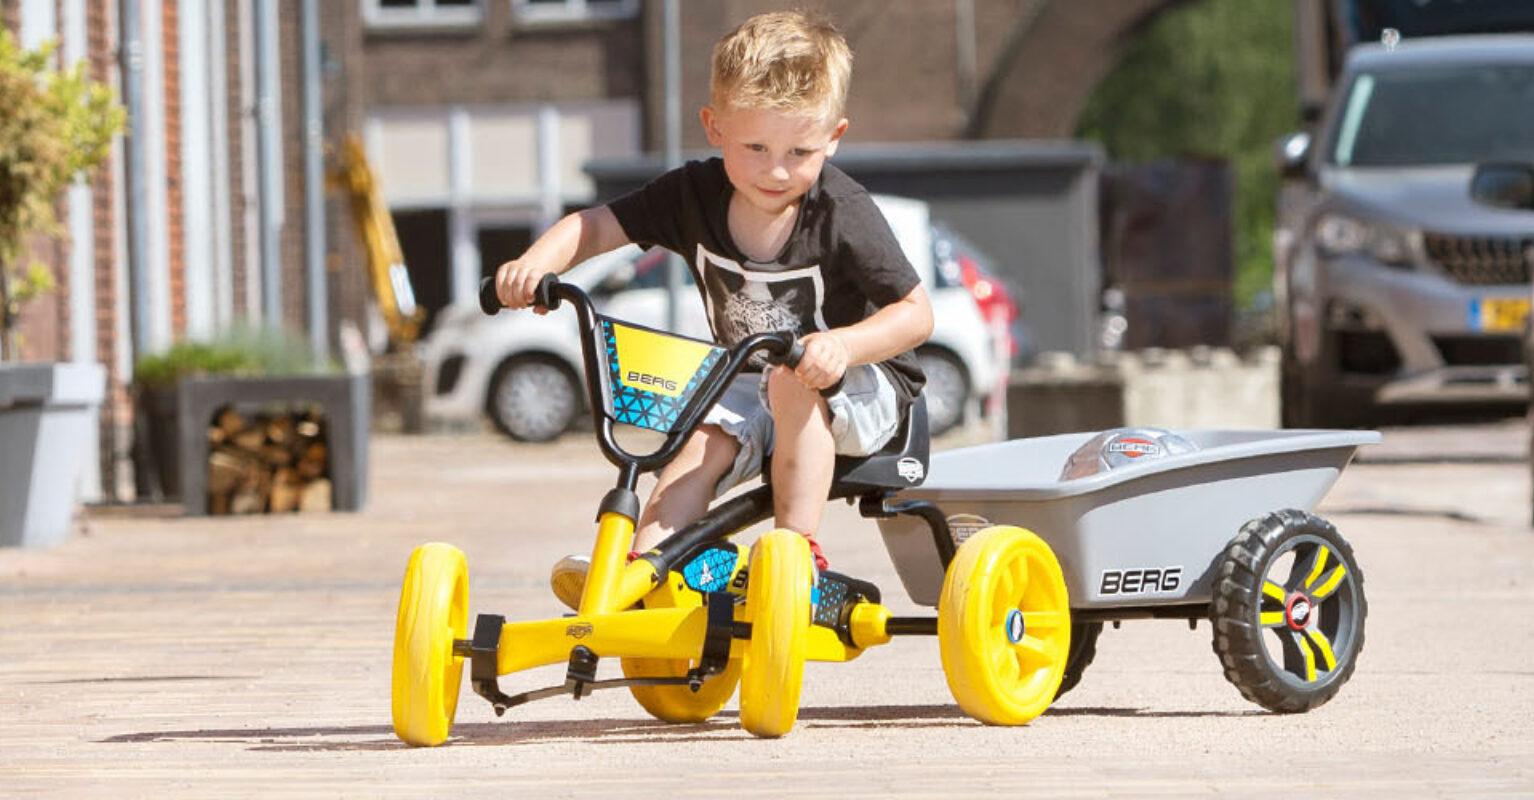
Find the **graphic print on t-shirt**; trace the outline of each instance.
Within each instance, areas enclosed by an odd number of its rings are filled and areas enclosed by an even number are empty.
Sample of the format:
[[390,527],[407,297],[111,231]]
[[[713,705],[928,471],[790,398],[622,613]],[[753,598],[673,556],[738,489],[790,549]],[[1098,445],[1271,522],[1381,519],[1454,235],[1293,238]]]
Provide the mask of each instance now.
[[737,261],[710,252],[700,244],[697,249],[697,265],[711,327],[720,343],[730,346],[755,333],[791,330],[798,335],[827,328],[822,315],[824,285],[820,267],[816,265],[778,271],[745,270]]

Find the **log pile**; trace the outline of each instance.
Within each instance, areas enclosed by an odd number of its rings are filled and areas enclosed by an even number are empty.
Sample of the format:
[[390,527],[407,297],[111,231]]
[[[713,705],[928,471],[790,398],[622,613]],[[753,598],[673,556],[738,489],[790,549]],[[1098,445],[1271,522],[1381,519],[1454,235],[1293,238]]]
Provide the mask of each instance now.
[[208,502],[209,514],[281,513],[299,511],[329,511],[332,507],[332,484],[328,477],[328,455],[323,415],[315,408],[246,415],[227,407],[216,414],[209,428]]

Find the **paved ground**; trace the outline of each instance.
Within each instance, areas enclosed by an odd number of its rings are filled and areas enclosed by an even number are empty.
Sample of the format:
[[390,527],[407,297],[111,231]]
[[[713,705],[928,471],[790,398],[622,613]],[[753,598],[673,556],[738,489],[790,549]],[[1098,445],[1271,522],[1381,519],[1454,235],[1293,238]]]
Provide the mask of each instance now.
[[[375,439],[372,500],[366,513],[210,521],[152,512],[94,512],[72,540],[51,552],[0,551],[0,792],[9,796],[461,796],[475,789],[499,796],[917,796],[988,793],[1027,796],[1534,796],[1534,546],[1521,421],[1489,425],[1392,431],[1373,459],[1351,466],[1321,509],[1356,546],[1370,603],[1367,645],[1353,680],[1332,703],[1310,714],[1276,717],[1248,704],[1223,679],[1209,648],[1209,625],[1140,621],[1106,633],[1084,683],[1028,728],[989,728],[968,720],[951,701],[932,639],[902,639],[849,665],[810,665],[799,728],[781,741],[757,741],[740,731],[732,705],[711,724],[672,727],[653,722],[622,692],[531,704],[500,720],[466,688],[450,746],[426,750],[401,747],[389,730],[389,656],[398,583],[410,547],[427,540],[454,541],[470,556],[473,609],[531,618],[559,612],[543,581],[558,555],[588,547],[593,507],[612,474],[583,437],[548,447],[518,447],[491,436]],[[822,537],[835,564],[903,595],[872,524],[837,506]],[[559,681],[556,667],[506,680],[514,691]],[[897,596],[896,613],[919,611]]]

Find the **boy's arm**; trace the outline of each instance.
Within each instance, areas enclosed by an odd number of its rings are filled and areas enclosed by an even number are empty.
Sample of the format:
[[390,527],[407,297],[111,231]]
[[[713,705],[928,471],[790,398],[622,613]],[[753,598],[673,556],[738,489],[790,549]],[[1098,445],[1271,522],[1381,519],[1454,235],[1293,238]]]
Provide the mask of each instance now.
[[928,296],[921,285],[917,285],[905,297],[880,309],[874,314],[851,326],[813,333],[804,337],[805,354],[794,374],[809,388],[818,389],[833,385],[850,366],[883,361],[918,346],[927,340],[933,330],[933,315]]
[[522,308],[532,303],[536,286],[545,273],[561,274],[572,266],[592,257],[628,244],[630,240],[614,214],[607,206],[603,205],[567,215],[541,235],[520,258],[504,263],[498,268],[496,278],[497,295],[504,306],[514,309]]

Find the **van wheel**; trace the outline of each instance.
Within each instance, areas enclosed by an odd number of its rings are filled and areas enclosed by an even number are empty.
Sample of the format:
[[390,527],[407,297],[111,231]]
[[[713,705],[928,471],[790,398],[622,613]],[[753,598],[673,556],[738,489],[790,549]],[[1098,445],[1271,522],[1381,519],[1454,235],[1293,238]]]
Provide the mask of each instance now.
[[929,347],[918,350],[916,355],[919,365],[926,377],[926,382],[923,392],[928,399],[929,432],[930,436],[937,436],[957,426],[962,420],[969,397],[969,376],[964,367],[954,355],[942,350]]
[[508,360],[500,365],[491,378],[487,401],[487,412],[496,428],[513,439],[526,442],[545,442],[553,439],[570,427],[583,406],[576,378],[564,364],[547,355],[523,355]]

